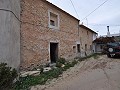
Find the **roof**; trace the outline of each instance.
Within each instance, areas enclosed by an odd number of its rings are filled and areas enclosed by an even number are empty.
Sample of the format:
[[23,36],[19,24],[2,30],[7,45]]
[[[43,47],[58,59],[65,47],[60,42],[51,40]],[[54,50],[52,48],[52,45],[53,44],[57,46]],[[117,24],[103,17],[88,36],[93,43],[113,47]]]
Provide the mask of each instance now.
[[79,21],[81,21],[75,17],[67,12],[63,10],[57,6],[53,4],[46,0],[41,0],[52,6],[65,13],[75,19]]
[[115,42],[115,38],[113,37],[99,37],[101,38],[97,38],[92,42],[95,43],[104,44],[112,42]]
[[81,24],[82,25],[78,25],[81,27],[90,31],[91,32],[96,33],[94,34],[99,34],[89,28]]

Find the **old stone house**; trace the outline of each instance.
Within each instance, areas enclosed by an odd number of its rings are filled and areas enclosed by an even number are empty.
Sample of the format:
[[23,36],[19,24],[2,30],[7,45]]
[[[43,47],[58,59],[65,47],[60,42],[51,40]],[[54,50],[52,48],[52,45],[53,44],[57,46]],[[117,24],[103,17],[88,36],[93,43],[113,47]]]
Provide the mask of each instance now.
[[[72,59],[78,56],[81,56],[81,53],[82,49],[89,51],[89,49],[85,49],[86,47],[86,43],[88,48],[89,46],[92,52],[92,48],[93,34],[97,34],[95,32],[84,26],[81,27],[81,24],[79,27],[79,19],[76,18],[58,7],[45,0],[1,0],[0,3],[0,17],[0,24],[2,24],[1,28],[0,29],[2,33],[0,33],[0,58],[1,62],[6,62],[11,66],[16,68],[25,69],[30,69],[34,67],[38,67],[40,65],[48,63],[55,63],[58,58],[61,57],[68,59]],[[82,38],[85,36],[86,38],[86,34],[89,38],[89,39]],[[89,42],[83,42],[87,40],[89,40]],[[88,31],[87,34],[82,32],[85,32]]]
[[95,47],[92,42],[94,40],[97,38],[97,33],[92,30],[89,28],[83,25],[79,25],[80,29],[79,27],[79,34],[81,49],[81,57],[88,55],[91,55],[89,54],[94,53],[95,49]]
[[76,45],[77,37],[78,37],[77,33],[79,28],[79,20],[52,4],[45,0],[22,0],[21,7],[22,10],[21,15],[21,21],[23,22],[21,25],[21,66],[24,68],[26,68],[38,65],[46,63],[55,63],[56,61],[59,57],[63,57],[67,59],[70,59],[75,57],[75,53],[73,50]]

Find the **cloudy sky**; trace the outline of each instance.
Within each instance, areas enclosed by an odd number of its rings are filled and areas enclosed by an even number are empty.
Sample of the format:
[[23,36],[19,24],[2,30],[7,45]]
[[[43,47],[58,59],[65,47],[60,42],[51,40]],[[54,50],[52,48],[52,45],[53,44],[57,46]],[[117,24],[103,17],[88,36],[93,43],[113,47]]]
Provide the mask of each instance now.
[[[105,35],[107,32],[107,26],[110,26],[110,32],[111,34],[118,33],[120,32],[120,0],[108,0],[106,1],[108,2],[104,2],[107,0],[73,0],[69,1],[71,0],[47,0],[50,2],[63,9],[64,10],[77,18],[79,18],[81,22],[82,23],[90,28],[95,31],[98,32],[99,35]],[[71,1],[73,2],[75,8],[78,14],[78,16],[76,13],[72,5]],[[90,13],[97,8],[98,7],[99,7],[96,11],[91,14]],[[104,3],[100,8],[99,6],[103,3]],[[85,16],[90,15],[87,17]]]

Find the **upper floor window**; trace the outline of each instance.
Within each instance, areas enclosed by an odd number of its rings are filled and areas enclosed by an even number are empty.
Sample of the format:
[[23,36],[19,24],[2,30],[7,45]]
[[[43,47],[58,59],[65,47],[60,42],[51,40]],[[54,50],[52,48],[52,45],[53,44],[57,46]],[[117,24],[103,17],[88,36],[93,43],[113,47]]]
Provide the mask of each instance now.
[[88,36],[88,32],[87,30],[87,34]]
[[76,53],[76,46],[73,46],[73,53]]
[[49,11],[49,27],[52,28],[58,29],[59,27],[59,15],[56,13]]

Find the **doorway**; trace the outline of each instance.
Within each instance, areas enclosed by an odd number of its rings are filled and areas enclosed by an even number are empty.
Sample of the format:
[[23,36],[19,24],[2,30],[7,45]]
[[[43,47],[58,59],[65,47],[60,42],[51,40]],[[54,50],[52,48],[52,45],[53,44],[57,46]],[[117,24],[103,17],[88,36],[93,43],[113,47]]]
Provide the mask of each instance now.
[[80,44],[77,44],[77,53],[80,53]]
[[56,62],[58,58],[58,43],[50,43],[50,57],[51,63],[56,63]]

